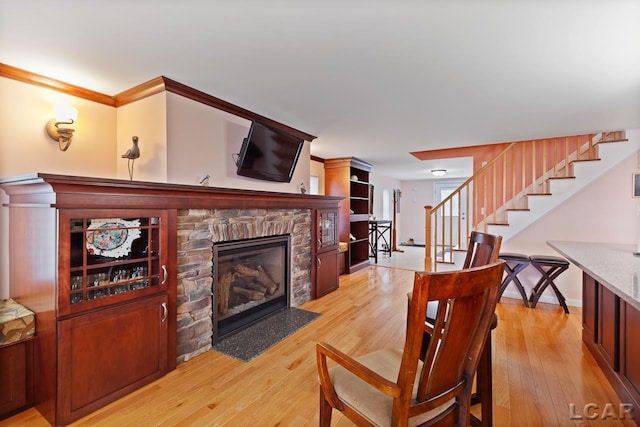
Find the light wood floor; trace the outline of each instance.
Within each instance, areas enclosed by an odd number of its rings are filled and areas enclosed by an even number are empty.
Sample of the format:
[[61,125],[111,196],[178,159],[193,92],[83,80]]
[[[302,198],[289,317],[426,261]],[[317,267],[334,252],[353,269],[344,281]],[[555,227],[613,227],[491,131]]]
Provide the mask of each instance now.
[[[301,308],[323,313],[320,318],[249,363],[242,363],[212,351],[188,361],[161,379],[97,411],[74,424],[79,426],[317,426],[318,391],[314,346],[317,341],[327,341],[353,356],[386,346],[402,347],[406,312],[406,294],[412,285],[413,271],[379,266],[341,277],[340,289],[318,300],[306,303]],[[566,316],[558,306],[541,304],[535,309],[526,309],[517,300],[503,299],[497,310],[499,324],[493,335],[494,409],[494,426],[636,425],[631,421],[570,419],[582,415],[586,403],[603,409],[608,403],[617,409],[620,402],[595,362],[581,342],[581,312],[576,307]],[[0,425],[46,426],[46,422],[34,408],[3,421]],[[333,426],[350,426],[350,422],[334,412]],[[599,413],[597,408],[587,414]]]

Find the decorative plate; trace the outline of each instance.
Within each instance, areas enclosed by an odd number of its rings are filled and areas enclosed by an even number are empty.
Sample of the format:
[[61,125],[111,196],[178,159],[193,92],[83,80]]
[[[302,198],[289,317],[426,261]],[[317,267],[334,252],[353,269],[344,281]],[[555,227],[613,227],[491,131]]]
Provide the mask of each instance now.
[[141,236],[140,228],[140,219],[131,220],[127,220],[116,218],[108,218],[106,219],[92,219],[90,224],[87,229],[86,246],[89,254],[116,258],[128,255],[131,251],[132,242]]

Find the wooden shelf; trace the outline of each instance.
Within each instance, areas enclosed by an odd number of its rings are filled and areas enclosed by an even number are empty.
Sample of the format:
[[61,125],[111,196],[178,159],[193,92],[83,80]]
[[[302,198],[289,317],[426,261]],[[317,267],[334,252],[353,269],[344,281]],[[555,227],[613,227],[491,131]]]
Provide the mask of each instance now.
[[[344,197],[340,204],[339,214],[340,232],[340,241],[349,242],[349,253],[346,257],[346,272],[351,272],[369,265],[369,221],[371,205],[371,186],[369,182],[369,176],[371,169],[371,165],[359,159],[350,157],[346,158],[330,159],[325,160],[325,194],[333,196],[339,196]],[[352,235],[356,240],[350,239]]]

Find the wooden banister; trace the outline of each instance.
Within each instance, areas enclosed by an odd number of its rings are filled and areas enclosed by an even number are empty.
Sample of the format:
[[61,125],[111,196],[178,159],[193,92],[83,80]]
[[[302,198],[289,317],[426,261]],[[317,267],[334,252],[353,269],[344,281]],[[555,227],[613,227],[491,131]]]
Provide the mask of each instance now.
[[[619,141],[624,139],[624,131],[615,131],[526,141],[512,142],[465,181],[453,192],[435,206],[425,206],[425,271],[437,270],[437,263],[454,263],[454,251],[465,251],[469,235],[473,230],[485,232],[490,224],[507,224],[507,211],[512,210],[527,210],[527,196],[549,193],[549,178],[573,178],[572,163],[576,161],[597,160],[597,143]],[[460,216],[465,208],[467,215],[463,221]]]

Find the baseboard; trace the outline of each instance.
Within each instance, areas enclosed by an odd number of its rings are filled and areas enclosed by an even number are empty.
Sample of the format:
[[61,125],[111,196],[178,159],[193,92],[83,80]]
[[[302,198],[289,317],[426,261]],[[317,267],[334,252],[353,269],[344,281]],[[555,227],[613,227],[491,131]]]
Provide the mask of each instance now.
[[[556,296],[550,296],[542,295],[538,301],[539,302],[559,305]],[[520,293],[516,291],[505,291],[502,295],[502,297],[510,298],[518,300],[522,300]],[[582,306],[582,300],[566,299],[565,301],[567,306],[581,308]]]

